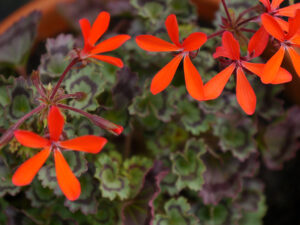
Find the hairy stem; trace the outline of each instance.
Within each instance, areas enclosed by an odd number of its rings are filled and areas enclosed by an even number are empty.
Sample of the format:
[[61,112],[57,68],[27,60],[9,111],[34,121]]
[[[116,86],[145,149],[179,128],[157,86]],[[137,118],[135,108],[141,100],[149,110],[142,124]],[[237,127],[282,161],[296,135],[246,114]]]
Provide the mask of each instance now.
[[240,26],[252,21],[253,21],[259,18],[259,16],[254,16],[249,18],[245,20],[244,20],[237,24],[239,25],[236,26]]
[[225,0],[222,0],[222,2],[225,12],[227,16],[228,20],[232,26],[232,21],[228,8],[226,3]]
[[250,12],[255,10],[261,5],[257,5],[255,6],[254,6],[245,10],[239,14],[239,15],[236,21],[237,21],[237,24],[242,18],[242,17],[248,13],[250,13]]
[[80,61],[80,59],[78,58],[76,58],[72,60],[65,70],[60,77],[60,78],[53,90],[50,97],[50,100],[54,100],[53,99],[56,93],[61,85],[62,82],[67,74],[70,70],[76,63]]
[[207,39],[210,39],[214,37],[219,36],[223,34],[224,31],[225,33],[225,30],[221,30],[219,31],[218,31],[208,36]]
[[12,139],[14,134],[13,133],[22,123],[30,117],[39,112],[47,106],[43,104],[36,107],[36,108],[25,115],[20,119],[12,126],[7,130],[5,132],[1,137],[0,140],[0,146],[7,143],[8,142]]

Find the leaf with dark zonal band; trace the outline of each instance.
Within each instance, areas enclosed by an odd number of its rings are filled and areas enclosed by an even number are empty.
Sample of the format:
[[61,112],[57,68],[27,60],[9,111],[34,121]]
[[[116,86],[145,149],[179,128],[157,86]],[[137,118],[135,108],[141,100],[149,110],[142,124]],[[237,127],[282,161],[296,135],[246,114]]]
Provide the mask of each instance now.
[[242,179],[245,177],[253,177],[259,166],[257,159],[257,155],[253,154],[247,159],[243,162],[241,162],[237,159],[233,157],[230,153],[225,153],[220,156],[219,154],[220,158],[215,158],[208,154],[204,155],[202,158],[206,166],[206,170],[204,173],[204,184],[202,189],[199,194],[205,204],[212,204],[216,205],[224,198],[233,198],[237,196],[242,190]]
[[153,167],[148,170],[143,179],[142,185],[138,193],[134,198],[129,200],[125,202],[122,208],[122,225],[145,225],[152,224],[154,217],[154,209],[153,202],[154,200],[160,192],[160,182],[165,176],[168,172],[168,169],[163,166],[162,162],[158,161],[155,161]]
[[68,53],[73,49],[75,40],[72,36],[73,35],[67,35],[61,34],[55,38],[47,39],[46,46],[47,53],[41,56],[41,63],[39,67],[39,71],[43,79],[47,78],[42,76],[47,76],[55,78],[60,76],[68,65],[70,60],[67,59]]
[[11,66],[15,68],[24,66],[27,62],[28,57],[36,36],[38,23],[41,16],[41,13],[34,11],[26,17],[21,19],[0,36],[0,64]]
[[185,198],[181,197],[177,198],[179,199],[172,199],[167,202],[166,203],[164,207],[165,213],[166,214],[162,214],[156,213],[155,218],[154,225],[171,225],[169,224],[176,225],[198,225],[199,223],[198,219],[192,214],[189,212],[191,208],[190,204],[188,202]]
[[20,187],[15,186],[12,182],[11,180],[12,172],[9,168],[5,160],[1,155],[0,158],[0,197],[2,197],[7,194],[11,195],[15,195],[20,191]]
[[91,214],[95,214],[97,211],[98,205],[98,201],[97,197],[99,197],[100,193],[96,191],[97,187],[96,182],[93,182],[93,178],[88,174],[83,175],[85,176],[81,176],[79,180],[81,185],[81,193],[79,198],[75,201],[70,201],[66,199],[65,202],[65,206],[69,208],[71,212],[75,213],[74,212],[79,210],[84,214],[86,215]]
[[205,170],[205,166],[203,162],[200,157],[206,150],[206,146],[202,140],[190,139],[186,144],[185,149],[183,153],[175,153],[171,156],[173,164],[173,173],[179,176],[178,177],[176,184],[178,190],[182,190],[184,188],[188,188],[192,190],[197,191],[201,190],[203,183],[204,183],[203,174]]

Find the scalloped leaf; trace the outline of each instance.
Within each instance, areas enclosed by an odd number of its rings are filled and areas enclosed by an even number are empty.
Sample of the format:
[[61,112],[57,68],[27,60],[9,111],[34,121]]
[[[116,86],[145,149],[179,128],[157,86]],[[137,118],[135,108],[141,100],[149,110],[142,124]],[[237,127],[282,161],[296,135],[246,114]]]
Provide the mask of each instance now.
[[143,179],[142,185],[138,193],[135,198],[125,202],[122,208],[122,219],[123,225],[145,225],[152,224],[154,217],[154,211],[153,202],[157,196],[160,192],[160,185],[161,180],[165,177],[168,172],[167,168],[163,166],[163,163],[159,161],[155,161],[153,167],[148,170]]
[[259,166],[257,159],[257,155],[253,154],[243,162],[241,162],[237,159],[233,157],[230,153],[224,153],[217,158],[215,158],[208,154],[204,155],[202,158],[206,166],[206,170],[204,173],[204,178],[205,182],[201,191],[199,192],[199,196],[202,197],[204,204],[211,204],[216,205],[224,198],[235,198],[242,190],[242,179],[245,177],[253,177]]
[[100,154],[95,162],[96,170],[94,177],[99,180],[100,184],[99,188],[101,192],[103,197],[108,198],[112,201],[117,198],[124,200],[130,197],[130,188],[129,179],[121,174],[122,172],[120,166],[122,160],[120,155],[116,152],[110,151],[109,155],[104,153]]
[[41,62],[39,67],[39,71],[41,75],[44,79],[44,76],[48,76],[52,78],[59,77],[63,72],[68,65],[70,60],[66,57],[70,51],[74,48],[74,45],[75,41],[72,35],[59,34],[56,38],[51,38],[47,39],[46,46],[47,53],[41,56]]
[[175,109],[178,101],[180,101],[180,98],[183,92],[183,88],[178,89],[171,87],[169,88],[168,93],[164,92],[158,95],[153,95],[149,90],[149,85],[150,84],[146,83],[142,94],[134,98],[132,104],[128,107],[130,115],[135,115],[141,118],[146,118],[152,115],[154,116],[159,120],[163,122],[167,122],[171,121],[172,116],[176,113]]
[[110,201],[105,199],[100,199],[99,202],[99,206],[96,214],[91,216],[85,217],[85,222],[88,221],[88,224],[95,225],[114,225],[118,224],[119,218],[117,205]]
[[299,142],[300,134],[300,129],[299,131],[300,123],[300,107],[296,106],[288,110],[285,117],[278,121],[268,126],[264,135],[264,140],[265,146],[262,152],[264,161],[268,168],[271,169],[277,170],[282,168],[284,162],[294,157],[296,153],[300,147],[300,140]]
[[26,65],[29,54],[34,42],[37,33],[37,29],[38,23],[41,17],[41,13],[36,11],[30,13],[27,17],[23,17],[18,21],[14,24],[0,36],[0,64],[8,65],[15,68],[22,67]]
[[192,190],[197,191],[201,190],[202,186],[204,182],[203,174],[205,170],[205,166],[203,162],[199,157],[205,152],[206,148],[205,144],[204,144],[203,140],[190,139],[186,144],[185,149],[183,153],[175,153],[171,156],[172,160],[173,166],[172,170],[178,177],[176,184],[178,190],[182,190],[184,188],[188,188]]
[[82,191],[78,200],[74,201],[70,201],[66,199],[64,205],[69,208],[69,210],[73,213],[80,210],[84,215],[92,214],[96,214],[96,213],[98,209],[98,202],[97,198],[99,193],[97,193],[97,187],[93,179],[89,174],[86,174],[79,179],[81,185],[81,189]]
[[134,156],[124,161],[123,166],[123,171],[125,175],[129,180],[130,184],[130,196],[134,197],[135,196],[137,195],[140,189],[143,184],[144,175],[152,165],[152,161],[146,158],[137,156]]
[[8,113],[8,115],[12,121],[16,121],[19,119],[31,110],[31,100],[33,96],[32,94],[32,90],[28,87],[26,80],[23,79],[25,78],[20,77],[15,79],[14,83],[9,92],[10,96],[10,104],[7,106],[6,110],[8,110],[7,115]]
[[56,198],[51,189],[43,187],[40,182],[38,182],[35,178],[32,184],[31,184],[29,189],[25,192],[27,198],[31,201],[31,205],[34,207],[38,208],[43,207],[47,207],[53,205],[56,200]]
[[168,224],[177,225],[198,225],[199,223],[198,219],[193,215],[194,214],[189,213],[191,207],[185,198],[181,197],[177,198],[179,199],[172,199],[167,202],[166,203],[164,207],[165,211],[166,214],[162,215],[163,214],[156,214],[155,217],[154,224],[157,225],[170,225]]
[[256,143],[253,137],[257,133],[257,129],[255,124],[249,119],[244,117],[242,118],[238,118],[232,114],[230,118],[217,118],[216,123],[213,127],[213,132],[215,136],[219,137],[219,144],[223,152],[230,151],[236,157],[242,161],[243,161],[249,157],[249,155],[255,153],[257,150]]
[[202,133],[207,131],[210,127],[211,122],[215,119],[213,114],[206,114],[201,110],[199,109],[195,103],[195,102],[188,101],[186,98],[178,103],[178,111],[177,113],[181,115],[181,117],[180,121],[183,125],[186,130],[197,136],[198,135]]
[[229,213],[228,212],[228,211],[224,205],[218,205],[216,206],[210,205],[208,206],[202,206],[197,213],[197,215],[202,223],[200,224],[207,225],[224,225],[225,222]]
[[14,185],[11,180],[12,178],[12,172],[8,166],[5,160],[1,155],[0,158],[0,181],[1,179],[0,186],[0,197],[2,197],[6,195],[7,194],[14,196],[15,195],[21,190],[21,188]]
[[[68,93],[82,92],[86,93],[85,94],[84,98],[80,100],[72,100],[68,103],[73,107],[78,108],[84,110],[88,110],[92,111],[99,107],[96,97],[100,95],[105,89],[106,83],[104,82],[98,67],[92,64],[91,64],[78,71],[72,71],[70,76],[65,81],[65,88]],[[69,111],[71,115],[79,117],[80,115],[76,113]]]

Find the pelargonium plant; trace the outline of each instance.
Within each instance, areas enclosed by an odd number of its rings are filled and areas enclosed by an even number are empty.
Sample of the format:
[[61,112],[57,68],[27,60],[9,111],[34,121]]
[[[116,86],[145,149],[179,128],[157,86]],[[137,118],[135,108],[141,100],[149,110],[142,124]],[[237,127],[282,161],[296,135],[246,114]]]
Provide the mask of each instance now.
[[[300,78],[300,3],[291,2],[289,6],[282,6],[283,0],[261,0],[257,1],[221,0],[222,7],[217,14],[212,26],[204,27],[197,24],[195,6],[188,1],[169,0],[165,1],[154,0],[144,1],[131,0],[127,2],[117,0],[109,5],[99,2],[79,1],[61,9],[64,15],[78,30],[72,34],[60,34],[39,45],[34,44],[41,13],[35,11],[20,20],[0,36],[0,129],[1,133],[0,170],[0,223],[26,224],[181,225],[233,225],[252,225],[261,224],[267,211],[267,203],[261,169],[280,170],[284,163],[293,158],[300,147],[300,109],[283,98],[284,84]],[[283,61],[290,59],[292,67],[285,67]]]

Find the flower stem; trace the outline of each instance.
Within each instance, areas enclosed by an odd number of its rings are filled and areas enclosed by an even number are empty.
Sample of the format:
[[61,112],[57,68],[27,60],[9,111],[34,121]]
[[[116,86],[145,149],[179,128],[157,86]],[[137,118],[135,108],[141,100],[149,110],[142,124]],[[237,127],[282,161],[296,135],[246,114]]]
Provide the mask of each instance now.
[[63,104],[56,104],[57,107],[64,109],[73,111],[79,113],[88,118],[91,122],[97,126],[107,130],[115,135],[119,135],[122,133],[123,129],[123,127],[115,124],[99,116],[91,114],[82,110],[76,108]]
[[225,30],[222,30],[218,31],[208,36],[207,39],[210,39],[217,36],[222,35]]
[[14,134],[13,133],[22,123],[30,117],[39,112],[47,106],[43,104],[42,104],[40,105],[25,115],[20,119],[12,126],[7,130],[5,132],[1,137],[0,140],[0,146],[1,146],[7,143],[12,139]]
[[238,18],[236,20],[237,23],[241,20],[243,16],[252,11],[257,9],[259,5],[255,5],[257,6],[254,6],[245,10],[239,14]]
[[237,24],[239,25],[236,26],[240,26],[247,23],[257,19],[260,17],[258,16],[254,16],[249,18],[245,20],[244,20]]
[[228,8],[226,3],[225,0],[222,0],[222,3],[226,14],[229,22],[232,26],[232,21]]
[[78,58],[76,58],[72,60],[65,70],[60,77],[60,78],[53,90],[50,97],[50,100],[54,100],[53,99],[56,93],[61,85],[62,82],[67,74],[70,70],[76,63],[80,61],[80,59]]

